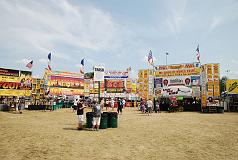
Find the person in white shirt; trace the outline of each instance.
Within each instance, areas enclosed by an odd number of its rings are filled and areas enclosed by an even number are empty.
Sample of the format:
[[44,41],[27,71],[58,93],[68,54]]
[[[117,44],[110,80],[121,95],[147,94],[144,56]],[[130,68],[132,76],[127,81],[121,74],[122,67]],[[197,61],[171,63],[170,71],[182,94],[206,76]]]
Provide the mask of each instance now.
[[76,111],[79,100],[77,98],[75,99],[74,99],[73,112]]
[[112,110],[114,110],[114,104],[115,102],[113,98],[111,98],[111,103],[110,101]]
[[152,110],[153,104],[152,100],[150,98],[147,102],[147,107],[148,115],[150,115]]

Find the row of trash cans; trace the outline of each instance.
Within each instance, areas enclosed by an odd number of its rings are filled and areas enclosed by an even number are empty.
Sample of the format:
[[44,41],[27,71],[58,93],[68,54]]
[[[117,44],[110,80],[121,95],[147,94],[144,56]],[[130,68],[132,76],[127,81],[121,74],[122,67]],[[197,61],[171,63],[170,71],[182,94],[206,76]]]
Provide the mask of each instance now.
[[[118,113],[116,112],[103,112],[101,115],[100,127],[99,127],[100,129],[113,128],[117,128],[118,126]],[[92,128],[93,114],[93,112],[87,112],[86,115],[86,127],[88,128]]]

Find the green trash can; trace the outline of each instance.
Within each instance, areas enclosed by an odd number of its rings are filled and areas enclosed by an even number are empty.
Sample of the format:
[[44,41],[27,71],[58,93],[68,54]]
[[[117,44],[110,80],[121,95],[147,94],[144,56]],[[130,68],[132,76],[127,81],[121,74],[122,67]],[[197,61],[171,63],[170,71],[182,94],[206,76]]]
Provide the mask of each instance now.
[[224,113],[224,107],[220,106],[218,107],[217,108],[217,112],[220,113]]
[[118,113],[116,112],[108,112],[108,128],[117,128],[118,126]]
[[93,112],[87,112],[86,115],[86,127],[88,128],[92,128],[93,114]]
[[108,126],[108,112],[103,112],[101,115],[100,125],[100,129],[106,129]]

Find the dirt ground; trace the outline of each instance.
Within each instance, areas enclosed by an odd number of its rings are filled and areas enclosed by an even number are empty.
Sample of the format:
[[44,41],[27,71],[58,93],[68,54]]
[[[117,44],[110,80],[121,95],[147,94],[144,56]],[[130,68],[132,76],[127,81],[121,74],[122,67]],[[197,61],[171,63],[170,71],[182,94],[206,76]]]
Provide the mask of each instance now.
[[61,159],[65,160],[78,159],[95,159],[99,160],[104,159],[122,160],[135,159],[133,160],[156,159],[174,159],[178,160],[205,159],[238,159],[238,113],[212,114],[204,114],[193,112],[167,113],[165,112],[158,114],[154,113],[150,116],[141,113],[133,108],[128,108],[123,110],[123,115],[119,115],[118,122],[118,128],[113,128],[96,131],[83,130],[83,131],[76,130],[77,124],[77,119],[75,113],[70,109],[62,109],[55,111],[30,111],[24,110],[22,114],[0,112],[0,160],[54,159],[57,160]]

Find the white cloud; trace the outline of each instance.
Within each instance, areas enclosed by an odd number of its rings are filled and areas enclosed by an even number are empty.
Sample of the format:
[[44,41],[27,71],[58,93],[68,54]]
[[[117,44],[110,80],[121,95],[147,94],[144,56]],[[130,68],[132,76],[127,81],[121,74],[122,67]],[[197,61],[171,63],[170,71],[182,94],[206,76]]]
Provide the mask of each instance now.
[[[25,59],[16,60],[16,63],[26,65],[32,60],[28,59],[23,58]],[[33,62],[34,64],[34,61]]]
[[47,64],[48,62],[48,60],[43,58],[41,58],[40,57],[39,62],[43,64]]
[[169,1],[167,4],[168,13],[166,21],[167,25],[171,31],[171,33],[175,34],[176,35],[180,34],[181,31],[183,26],[185,25],[186,21],[185,17],[186,13],[185,13],[187,2],[187,0],[182,0],[178,1]]
[[[7,40],[13,41],[17,39],[22,46],[28,46],[27,53],[30,50],[34,50],[45,54],[51,51],[55,51],[55,57],[71,59],[61,48],[68,45],[73,49],[76,48],[82,48],[94,50],[101,50],[113,47],[113,40],[117,35],[117,25],[109,14],[104,12],[103,11],[92,6],[82,6],[84,5],[77,6],[65,0],[60,1],[28,1],[27,3],[23,1],[0,1],[0,11],[1,25],[0,35],[7,37]],[[0,39],[1,43],[8,43],[1,39]],[[59,44],[63,44],[65,46],[58,47]],[[16,47],[18,47],[17,43]]]

